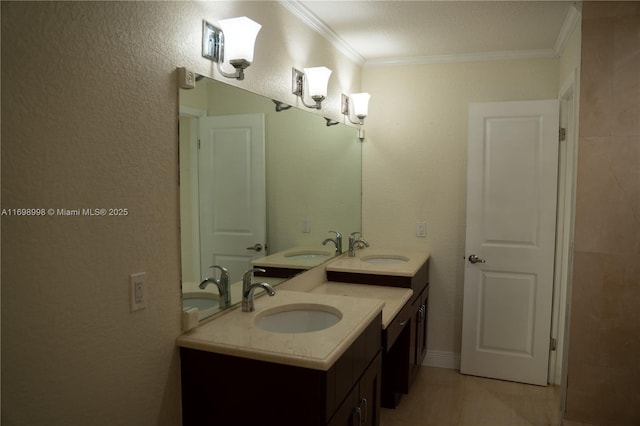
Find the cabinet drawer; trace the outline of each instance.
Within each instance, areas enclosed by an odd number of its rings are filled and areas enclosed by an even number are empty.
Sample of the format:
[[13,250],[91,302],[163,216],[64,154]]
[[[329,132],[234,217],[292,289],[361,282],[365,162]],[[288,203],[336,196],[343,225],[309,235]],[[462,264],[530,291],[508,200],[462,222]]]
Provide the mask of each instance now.
[[404,327],[408,325],[411,319],[413,310],[410,302],[407,302],[401,310],[396,316],[386,329],[383,334],[383,346],[385,351],[387,351],[391,348],[402,331]]

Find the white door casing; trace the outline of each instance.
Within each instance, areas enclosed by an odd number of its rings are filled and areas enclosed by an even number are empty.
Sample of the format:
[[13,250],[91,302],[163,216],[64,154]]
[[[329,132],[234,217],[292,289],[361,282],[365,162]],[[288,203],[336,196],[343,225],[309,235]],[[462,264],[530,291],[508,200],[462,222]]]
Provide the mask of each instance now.
[[[229,270],[232,282],[240,280],[244,272],[250,268],[250,260],[266,255],[266,196],[265,173],[265,133],[264,114],[244,114],[242,115],[202,117],[200,122],[199,177],[201,279],[212,276],[213,272],[209,267],[216,265],[225,267]],[[258,244],[263,248],[259,251],[248,250]]]
[[[461,373],[541,385],[547,385],[550,328],[553,290],[558,156],[558,100],[470,103],[469,117],[466,248],[461,365]],[[470,255],[476,255],[487,263],[473,263],[468,260]]]

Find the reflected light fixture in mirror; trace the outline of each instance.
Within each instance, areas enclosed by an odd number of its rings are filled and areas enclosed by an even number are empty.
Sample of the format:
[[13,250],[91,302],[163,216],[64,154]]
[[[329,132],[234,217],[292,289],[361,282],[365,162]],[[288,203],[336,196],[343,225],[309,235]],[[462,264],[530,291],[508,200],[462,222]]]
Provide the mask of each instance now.
[[[346,116],[352,124],[364,125],[364,120],[368,114],[368,105],[370,98],[370,93],[357,93],[350,96],[342,94],[342,114]],[[351,118],[351,112],[360,120],[354,122]]]
[[[261,25],[246,17],[238,17],[219,21],[221,29],[216,27],[207,21],[203,21],[203,56],[217,63],[218,70],[222,76],[229,78],[234,78],[240,80],[244,80],[244,70],[252,64],[253,60],[255,43],[257,35],[261,28]],[[222,65],[226,56],[227,62],[235,68],[235,73],[229,73],[223,70]]]
[[[293,67],[292,74],[292,93],[300,98],[304,106],[315,109],[321,109],[321,104],[327,95],[328,82],[332,71],[325,67],[313,67],[309,68],[304,68],[304,72],[298,70]],[[310,96],[314,100],[315,104],[307,104],[304,99],[305,85]]]

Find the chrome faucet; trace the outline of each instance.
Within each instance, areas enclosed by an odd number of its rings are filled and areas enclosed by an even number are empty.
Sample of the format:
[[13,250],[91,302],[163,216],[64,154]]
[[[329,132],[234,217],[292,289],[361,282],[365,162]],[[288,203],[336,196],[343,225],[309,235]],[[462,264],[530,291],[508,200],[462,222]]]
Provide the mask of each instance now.
[[264,289],[269,296],[274,296],[276,293],[272,286],[267,283],[263,282],[256,283],[252,283],[253,275],[254,272],[267,272],[263,269],[259,268],[253,268],[244,273],[243,278],[242,301],[242,312],[251,312],[255,310],[254,306],[253,297],[254,290],[259,287]]
[[335,233],[336,235],[335,239],[329,238],[325,239],[322,243],[322,245],[325,245],[330,242],[334,243],[335,247],[336,247],[336,251],[335,255],[338,256],[343,253],[342,252],[342,235],[340,232],[334,231],[328,231],[331,233]]
[[[349,240],[348,257],[355,257],[355,249],[359,246],[369,247],[369,243],[363,238],[361,232],[354,232],[349,235]],[[359,238],[356,237],[359,236]]]
[[230,283],[229,272],[225,267],[214,265],[209,268],[219,269],[221,272],[219,279],[213,278],[207,278],[199,284],[199,288],[204,290],[207,286],[207,285],[211,283],[215,284],[218,289],[219,295],[219,308],[225,308],[229,306],[231,302],[230,287]]

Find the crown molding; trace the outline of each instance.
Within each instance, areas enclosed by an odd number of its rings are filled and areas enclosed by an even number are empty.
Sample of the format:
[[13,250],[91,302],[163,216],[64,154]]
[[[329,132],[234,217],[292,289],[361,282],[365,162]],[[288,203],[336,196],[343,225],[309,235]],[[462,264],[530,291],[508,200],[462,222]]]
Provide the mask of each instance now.
[[277,0],[281,5],[305,24],[329,41],[334,47],[356,63],[365,67],[399,66],[433,64],[511,60],[551,58],[560,56],[570,35],[579,21],[580,15],[579,2],[572,4],[568,11],[553,48],[517,51],[505,51],[459,54],[431,55],[416,57],[402,57],[366,60],[312,12],[297,0]]
[[539,49],[537,50],[487,52],[463,54],[430,55],[426,56],[403,58],[392,58],[366,61],[364,65],[366,67],[399,66],[410,65],[440,64],[447,63],[476,62],[510,60],[553,58],[558,56],[554,49]]
[[344,54],[350,59],[360,65],[365,64],[365,59],[321,20],[306,7],[296,0],[278,0],[279,3],[286,9],[302,21],[302,22],[328,40],[335,48]]
[[554,50],[559,57],[563,52],[568,39],[572,33],[577,24],[580,20],[581,13],[578,9],[579,5],[575,3],[570,6],[559,33],[554,46]]

